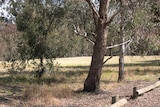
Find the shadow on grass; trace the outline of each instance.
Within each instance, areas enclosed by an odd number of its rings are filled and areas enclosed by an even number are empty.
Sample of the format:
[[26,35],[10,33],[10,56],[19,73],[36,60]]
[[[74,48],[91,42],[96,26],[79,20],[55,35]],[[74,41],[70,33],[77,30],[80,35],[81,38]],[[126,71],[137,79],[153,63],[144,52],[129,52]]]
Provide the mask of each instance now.
[[[151,60],[147,61],[140,61],[137,63],[125,63],[125,66],[129,67],[132,66],[139,66],[143,67],[148,66],[160,66],[160,60]],[[89,69],[89,66],[68,66],[64,67],[60,67],[63,68],[70,68],[77,69],[75,68],[82,70],[83,70]],[[103,66],[108,67],[117,67],[120,65],[118,64],[106,64]]]
[[131,73],[134,73],[134,75],[146,75],[147,73],[151,73],[155,75],[159,73],[160,73],[160,70],[154,70],[146,69],[142,70],[138,69],[136,69]]
[[0,83],[5,83],[5,84],[9,83],[10,85],[10,83],[15,84],[46,84],[44,83],[48,84],[53,83],[51,82],[58,83],[63,82],[63,78],[62,80],[57,80],[57,79],[53,77],[51,78],[52,77],[48,78],[44,78],[40,79],[36,78],[28,78],[24,76],[10,77],[12,76],[7,76],[5,77],[0,77]]
[[160,60],[150,60],[148,61],[142,61],[140,62],[145,63],[151,66],[160,66]]
[[[55,74],[57,75],[54,75],[54,73],[49,77],[41,78],[43,79],[33,78],[31,76],[31,72],[20,72],[18,75],[20,74],[22,76],[16,76],[14,77],[10,76],[8,72],[0,72],[0,83],[25,83],[32,84],[36,83],[38,84],[42,84],[47,83],[45,84],[56,83],[63,83],[70,82],[75,80],[81,76],[83,78],[87,78],[83,75],[87,75],[88,74],[89,66],[68,66],[66,67],[60,67],[63,68],[69,68],[69,70],[63,71],[56,71]],[[149,72],[155,73],[160,73],[160,70],[148,69],[142,70],[138,68],[136,70],[136,66],[142,66],[140,67],[151,66],[160,66],[160,60],[152,60],[148,61],[145,61],[137,63],[129,63],[124,65],[127,67],[135,67],[135,70],[131,72],[135,74],[133,75],[144,75]],[[104,65],[104,67],[118,67],[118,64],[107,64],[109,65]],[[107,70],[103,72],[113,72],[108,70]],[[30,76],[27,76],[28,75]]]
[[[70,71],[58,72],[61,74],[67,77],[78,76],[80,76],[88,73],[88,71],[87,70],[83,71],[82,71],[76,70],[78,71]],[[75,69],[77,69],[76,67]]]
[[7,100],[3,97],[5,96],[0,96],[0,102],[3,102]]
[[[152,60],[148,61],[143,61],[136,63],[125,63],[126,68],[127,67],[131,67],[136,66],[134,67],[139,66],[143,67],[150,66],[160,66],[160,60]],[[117,67],[120,65],[118,64],[108,64],[103,66],[107,67]]]
[[[68,71],[62,72],[64,71],[58,71],[60,72],[55,72],[57,73],[50,75],[52,76],[45,76],[39,79],[40,78],[36,78],[32,76],[34,75],[31,76],[31,73],[29,77],[28,75],[30,74],[26,73],[27,72],[23,73],[22,72],[23,75],[18,74],[17,76],[17,74],[12,76],[10,75],[9,74],[9,73],[4,73],[6,74],[2,73],[2,75],[0,72],[0,83],[4,83],[7,84],[5,83],[20,84],[44,84],[59,83],[64,83],[69,82],[70,79],[74,81],[73,78],[77,78],[84,75],[85,74],[87,74],[87,71]],[[27,74],[25,76],[25,73]],[[7,76],[5,75],[7,74]]]

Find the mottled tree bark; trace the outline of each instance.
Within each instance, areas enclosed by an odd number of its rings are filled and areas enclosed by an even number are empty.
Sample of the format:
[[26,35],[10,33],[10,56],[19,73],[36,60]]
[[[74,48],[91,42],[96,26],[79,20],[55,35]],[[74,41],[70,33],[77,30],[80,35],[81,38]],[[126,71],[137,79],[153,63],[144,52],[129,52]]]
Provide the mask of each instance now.
[[98,12],[94,6],[93,2],[90,0],[86,0],[91,8],[93,12],[94,21],[96,30],[96,37],[95,46],[94,44],[92,59],[90,69],[87,77],[84,84],[84,88],[83,91],[90,92],[98,92],[100,89],[100,81],[101,73],[103,65],[104,55],[105,57],[106,45],[107,35],[108,31],[108,27],[109,23],[107,23],[108,19],[108,11],[109,1],[111,0],[100,0],[99,10]]
[[[120,47],[119,63],[119,71],[118,82],[120,82],[124,80],[124,62],[125,48],[125,44],[122,44]],[[125,18],[124,14],[124,10],[120,12],[121,17],[120,28],[120,39],[121,43],[124,43],[125,39],[124,41],[124,22]],[[120,5],[122,10],[124,6],[123,0],[120,0]]]
[[103,63],[106,47],[106,43],[107,31],[108,31],[107,29],[103,29],[103,27],[102,27],[103,25],[100,25],[98,30],[99,30],[97,34],[96,41],[94,47],[92,58],[91,64],[88,76],[86,80],[85,79],[84,87],[84,91],[91,92],[98,92],[100,88],[100,81],[101,73],[103,65]]

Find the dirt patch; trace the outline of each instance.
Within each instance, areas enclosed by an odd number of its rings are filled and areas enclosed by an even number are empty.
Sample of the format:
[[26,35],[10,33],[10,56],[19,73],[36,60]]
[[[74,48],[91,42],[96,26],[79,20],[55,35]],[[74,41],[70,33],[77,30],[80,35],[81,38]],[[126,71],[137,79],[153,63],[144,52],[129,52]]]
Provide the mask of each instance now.
[[[111,105],[111,100],[112,96],[119,95],[121,99],[122,98],[126,98],[128,101],[128,103],[123,107],[160,107],[160,87],[157,88],[150,91],[150,92],[143,94],[145,95],[140,96],[136,99],[131,99],[133,88],[133,87],[137,86],[138,89],[148,86],[154,83],[155,82],[139,81],[129,81],[119,84],[115,83],[103,85],[102,84],[103,92],[97,95],[93,93],[75,93],[73,97],[65,98],[60,98],[56,101],[60,102],[60,103],[59,107],[102,107],[106,106],[106,107]],[[30,107],[33,107],[33,105],[25,102],[24,101],[19,99],[12,96],[9,97],[12,99],[8,99],[2,96],[0,98],[0,104],[4,106],[5,107],[4,105],[6,105],[10,107],[13,107],[18,105],[21,107],[26,105]],[[42,104],[44,105],[34,105],[36,107],[54,107],[56,106],[50,105],[46,105]]]
[[111,88],[110,87],[108,91],[107,88],[104,90],[104,93],[96,95],[94,94],[82,94],[80,98],[70,99],[63,99],[63,103],[62,107],[102,107],[106,106],[106,107],[111,105],[111,100],[112,96],[119,95],[120,99],[122,98],[126,98],[128,101],[128,103],[123,107],[159,107],[160,105],[159,100],[160,102],[160,87],[153,90],[152,91],[145,94],[141,96],[136,99],[131,99],[131,98],[133,91],[133,87],[137,86],[138,88],[139,89],[146,86],[150,85],[154,82],[138,81],[131,82],[133,81],[129,81],[124,83],[123,83],[119,85],[116,85],[116,87]]

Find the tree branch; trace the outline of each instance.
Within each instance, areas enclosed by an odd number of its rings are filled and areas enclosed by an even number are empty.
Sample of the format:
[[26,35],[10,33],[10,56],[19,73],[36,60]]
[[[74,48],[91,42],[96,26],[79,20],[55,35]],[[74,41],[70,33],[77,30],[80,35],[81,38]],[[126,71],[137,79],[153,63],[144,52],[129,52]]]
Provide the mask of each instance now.
[[117,47],[128,43],[132,41],[132,39],[127,41],[126,41],[122,43],[115,45],[106,47],[106,49],[109,49]]
[[[103,63],[103,65],[109,60],[113,57],[112,52],[112,48],[108,49],[110,50],[110,57],[106,59]],[[111,44],[112,44],[112,43],[111,42]]]
[[[76,29],[76,27],[73,23],[74,33],[84,38],[88,41],[94,45],[95,45],[95,42],[87,37],[87,33],[83,31],[80,30],[79,25]],[[106,47],[106,49],[110,49],[121,46],[122,45],[129,43],[128,44],[126,48],[127,48],[132,41],[132,39],[129,40],[122,43],[111,46]],[[107,61],[106,60],[106,62],[107,62]]]
[[114,56],[112,54],[110,57],[106,59],[103,63],[103,65]]
[[124,48],[127,49],[133,40],[131,39],[128,43],[126,47]]
[[109,25],[114,19],[121,11],[121,9],[120,9],[112,15],[106,22],[105,26]]
[[87,0],[85,1],[89,3],[88,4],[92,10],[94,15],[98,17],[100,17],[100,16],[97,10],[96,9],[95,5],[94,4],[91,0]]
[[95,44],[95,42],[87,37],[87,33],[85,31],[81,31],[78,25],[77,29],[76,27],[73,23],[74,33],[75,33],[80,36],[84,38],[88,41],[92,43],[94,46]]
[[47,28],[45,32],[45,35],[48,35],[49,30],[50,30],[55,18],[54,19],[53,15],[51,16],[53,17],[49,22],[49,26],[48,24]]

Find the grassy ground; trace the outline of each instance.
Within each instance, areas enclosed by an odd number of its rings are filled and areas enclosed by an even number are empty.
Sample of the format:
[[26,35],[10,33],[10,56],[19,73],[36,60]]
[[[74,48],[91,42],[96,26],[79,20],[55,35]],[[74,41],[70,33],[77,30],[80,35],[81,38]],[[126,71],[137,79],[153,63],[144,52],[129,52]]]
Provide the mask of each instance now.
[[[62,66],[89,66],[91,61],[91,57],[70,57],[66,58],[57,58],[57,60],[61,65]],[[156,61],[160,60],[160,56],[125,56],[125,63],[128,64],[134,64],[145,63],[149,62]],[[118,64],[119,58],[118,56],[112,56],[114,57],[110,59],[106,64],[106,65],[117,64]],[[105,59],[109,58],[107,56],[106,55]]]
[[[4,70],[6,70],[3,66],[1,61],[0,68],[0,100],[5,100],[5,97],[13,95],[13,93],[16,93],[15,96],[23,96],[23,101],[26,101],[30,103],[37,103],[43,102],[44,104],[47,102],[45,99],[50,99],[48,103],[55,103],[56,99],[60,97],[63,98],[67,97],[72,96],[73,92],[71,91],[76,90],[83,88],[83,84],[85,79],[86,78],[88,73],[89,67],[91,61],[91,57],[72,57],[70,58],[57,58],[56,61],[58,64],[58,70],[54,72],[51,76],[45,76],[41,79],[37,79],[33,77],[33,73],[28,71],[24,72],[18,72],[16,76],[13,77],[9,75],[10,74]],[[150,81],[156,81],[160,76],[160,56],[146,56],[142,57],[138,56],[126,56],[125,59],[125,77],[126,81],[137,81],[141,80]],[[106,88],[108,89],[114,87],[119,84],[116,83],[118,76],[118,60],[119,60],[117,56],[115,56],[105,64],[103,68],[101,79],[101,87],[105,89]],[[51,98],[51,96],[54,96],[54,98]],[[33,99],[37,99],[34,102]],[[40,99],[39,100],[40,97],[44,99]],[[57,91],[52,91],[55,90]],[[47,92],[48,94],[45,93]]]
[[[138,56],[126,56],[125,59],[125,65],[126,79],[129,80],[140,80],[138,79],[147,80],[152,80],[156,79],[159,75],[157,75],[160,71],[160,56],[142,56],[144,57]],[[83,71],[79,73],[83,74],[82,73],[82,72],[86,72],[89,70],[89,66],[91,61],[91,57],[74,57],[70,58],[61,58],[56,60],[60,63],[61,68],[62,67],[63,67],[63,71],[70,71],[75,72],[78,74],[79,71]],[[102,80],[116,81],[118,77],[117,78],[119,56],[115,56],[111,59],[104,65],[103,70],[102,76]],[[109,57],[105,57],[106,60]],[[157,77],[153,78],[151,78],[155,76]]]
[[[58,62],[57,68],[59,68],[55,70],[52,75],[48,77],[48,76],[41,80],[42,81],[53,82],[64,83],[62,82],[68,83],[72,82],[76,83],[83,83],[87,75],[89,70],[89,66],[91,61],[91,57],[70,57],[68,58],[57,58],[56,61],[56,65]],[[147,80],[149,81],[158,80],[156,79],[160,77],[160,56],[142,56],[144,57],[136,56],[126,56],[125,59],[125,74],[126,80]],[[13,80],[12,77],[8,76],[8,72],[4,72],[7,70],[3,66],[1,61],[0,68],[0,81],[5,82],[18,82],[18,83],[22,81],[23,82],[30,83],[40,81],[31,77],[33,77],[32,72],[19,72],[13,73],[18,75],[18,77],[14,78]],[[119,57],[117,56],[115,56],[107,62],[104,66],[103,68],[101,81],[116,81],[118,77],[118,63]],[[31,64],[27,69],[31,69],[31,65],[32,66]],[[107,57],[104,58],[107,59]]]

